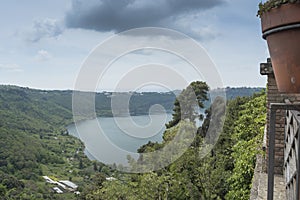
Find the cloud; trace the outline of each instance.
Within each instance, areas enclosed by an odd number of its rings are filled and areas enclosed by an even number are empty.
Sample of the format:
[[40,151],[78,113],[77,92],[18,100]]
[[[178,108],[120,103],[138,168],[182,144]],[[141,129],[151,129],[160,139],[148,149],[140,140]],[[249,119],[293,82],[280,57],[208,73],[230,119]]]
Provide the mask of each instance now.
[[19,72],[23,71],[21,67],[19,65],[15,64],[0,64],[0,71],[3,71],[1,70],[6,71],[15,72]]
[[41,62],[46,61],[52,58],[52,55],[50,53],[45,50],[39,50],[36,56],[35,55],[35,60]]
[[64,29],[63,23],[60,21],[56,19],[53,19],[47,18],[45,19],[39,20],[35,20],[32,25],[31,29],[26,32],[27,37],[26,39],[31,42],[37,42],[43,38],[48,38],[57,37],[63,33]]
[[[109,0],[93,0],[89,1],[81,0],[73,0],[71,8],[66,14],[65,19],[66,26],[70,28],[78,28],[89,29],[103,32],[108,31],[118,32],[134,28],[150,26],[155,27],[162,27],[171,28],[182,31],[182,27],[176,23],[177,21],[188,16],[198,15],[199,11],[204,11],[225,3],[225,0],[158,0],[154,1],[144,0],[119,0],[115,1]],[[184,31],[189,33],[200,34],[197,31],[190,29]],[[206,21],[208,19],[201,19]]]

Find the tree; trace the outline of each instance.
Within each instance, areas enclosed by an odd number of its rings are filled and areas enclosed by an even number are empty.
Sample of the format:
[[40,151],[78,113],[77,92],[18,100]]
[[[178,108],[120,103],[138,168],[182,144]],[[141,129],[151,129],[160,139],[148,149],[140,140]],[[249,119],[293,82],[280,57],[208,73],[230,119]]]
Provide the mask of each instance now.
[[186,120],[186,119],[192,122],[194,122],[196,118],[200,119],[202,118],[199,114],[199,109],[203,109],[204,107],[204,101],[208,100],[207,93],[209,89],[208,85],[204,82],[200,81],[195,81],[190,84],[187,88],[182,91],[176,99],[174,105],[173,113],[173,117],[171,121],[167,124],[166,125],[167,128],[170,128],[174,126],[179,123],[180,120]]
[[6,186],[5,186],[1,184],[0,185],[0,193],[1,197],[5,197],[7,190]]

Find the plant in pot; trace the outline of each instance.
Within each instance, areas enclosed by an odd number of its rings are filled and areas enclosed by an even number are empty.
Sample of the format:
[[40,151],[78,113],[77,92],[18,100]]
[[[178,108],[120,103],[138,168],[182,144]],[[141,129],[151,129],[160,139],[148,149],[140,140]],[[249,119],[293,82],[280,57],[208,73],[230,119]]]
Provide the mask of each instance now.
[[300,0],[269,0],[264,3],[260,3],[258,13],[258,15],[261,19],[263,38],[267,40],[269,50],[276,81],[279,92],[290,93],[300,93]]

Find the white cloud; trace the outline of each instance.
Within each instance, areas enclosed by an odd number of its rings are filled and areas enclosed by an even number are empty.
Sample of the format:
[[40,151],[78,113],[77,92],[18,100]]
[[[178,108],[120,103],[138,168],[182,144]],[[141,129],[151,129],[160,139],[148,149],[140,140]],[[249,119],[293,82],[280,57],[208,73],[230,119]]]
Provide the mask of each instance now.
[[64,27],[62,22],[56,19],[55,19],[45,18],[47,19],[39,20],[35,20],[33,23],[32,27],[24,34],[28,35],[26,39],[31,42],[37,42],[43,38],[55,38],[62,34],[64,30]]
[[0,71],[6,71],[15,72],[19,72],[23,71],[21,67],[19,65],[15,64],[0,64]]
[[46,61],[52,58],[52,56],[48,51],[41,49],[43,50],[40,50],[38,51],[36,57],[35,55],[35,60],[41,62]]

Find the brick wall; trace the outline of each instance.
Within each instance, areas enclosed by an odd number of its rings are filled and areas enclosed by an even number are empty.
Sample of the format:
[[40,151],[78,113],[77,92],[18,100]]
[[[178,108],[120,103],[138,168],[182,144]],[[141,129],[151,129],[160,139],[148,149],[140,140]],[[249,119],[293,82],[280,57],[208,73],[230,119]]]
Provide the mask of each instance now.
[[[284,138],[285,116],[285,111],[283,110],[277,110],[276,117],[276,123],[275,144],[275,163],[274,170],[275,174],[282,174],[283,172],[284,156]],[[278,91],[274,75],[273,76],[273,73],[268,75],[267,92],[267,142],[267,146],[268,146],[269,126],[270,108],[270,103],[283,103],[285,98]],[[267,156],[268,154],[268,147],[267,149]]]
[[[266,151],[267,161],[268,159],[268,144],[269,128],[270,106],[271,103],[284,103],[287,98],[291,103],[296,102],[300,102],[300,94],[285,94],[279,93],[277,87],[270,59],[269,60],[268,58],[267,63],[262,63],[260,67],[260,73],[267,76],[267,132],[267,147]],[[276,114],[276,122],[275,145],[275,157],[274,170],[275,174],[283,174],[284,154],[284,138],[285,122],[285,118],[286,112],[283,110],[278,110]]]

